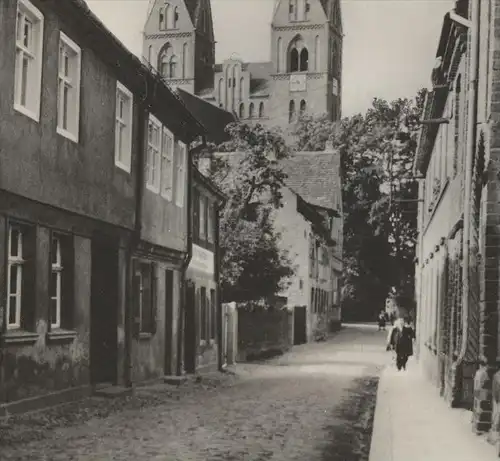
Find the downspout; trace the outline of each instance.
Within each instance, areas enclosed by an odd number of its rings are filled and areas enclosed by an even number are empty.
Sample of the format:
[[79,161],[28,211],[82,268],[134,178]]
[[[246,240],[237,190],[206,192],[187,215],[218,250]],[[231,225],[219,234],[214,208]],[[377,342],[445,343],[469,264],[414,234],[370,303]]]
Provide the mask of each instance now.
[[206,146],[205,138],[203,138],[202,144],[190,150],[188,157],[187,176],[188,180],[187,197],[187,251],[181,266],[181,274],[180,297],[177,331],[177,355],[176,372],[177,376],[181,376],[183,371],[183,347],[182,349],[184,335],[183,324],[186,300],[186,290],[187,270],[192,258],[193,227],[192,224],[192,199],[193,177],[193,167],[192,156],[199,150]]
[[219,371],[223,371],[225,362],[224,357],[224,340],[223,333],[224,319],[222,305],[222,291],[220,273],[221,256],[219,232],[220,226],[220,210],[224,207],[225,203],[224,201],[219,201],[216,207],[215,218],[215,249],[215,271],[216,293],[217,313],[218,343],[218,367]]
[[126,275],[127,283],[126,288],[125,311],[125,333],[126,337],[125,344],[125,384],[128,388],[132,386],[132,349],[134,322],[134,311],[132,289],[132,282],[133,278],[132,269],[132,257],[140,242],[142,226],[142,208],[144,185],[144,152],[146,113],[143,100],[138,105],[139,116],[138,131],[137,135],[138,143],[136,150],[136,180],[135,195],[136,199],[135,206],[135,223],[133,235],[128,244],[126,262]]
[[463,331],[461,348],[455,365],[460,366],[464,359],[467,351],[469,314],[469,272],[470,260],[469,256],[470,244],[472,177],[472,173],[475,149],[476,145],[477,99],[478,71],[479,62],[478,58],[480,42],[479,38],[480,0],[472,0],[470,36],[471,36],[470,75],[468,101],[469,110],[468,117],[467,144],[465,167],[464,221],[463,234],[463,289],[462,293],[463,303],[462,330]]

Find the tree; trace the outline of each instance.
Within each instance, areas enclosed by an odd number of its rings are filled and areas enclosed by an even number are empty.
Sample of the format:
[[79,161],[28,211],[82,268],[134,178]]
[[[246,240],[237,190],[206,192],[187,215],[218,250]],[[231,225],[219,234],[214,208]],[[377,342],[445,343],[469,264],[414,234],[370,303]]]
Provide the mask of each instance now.
[[228,199],[220,217],[220,243],[222,255],[221,268],[223,302],[250,300],[257,298],[266,298],[275,295],[285,287],[289,277],[294,273],[287,254],[279,248],[280,235],[275,231],[273,225],[272,210],[281,206],[281,188],[286,175],[281,171],[279,160],[287,155],[288,150],[279,132],[266,129],[258,124],[254,126],[241,123],[235,123],[226,127],[231,140],[211,149],[221,154],[213,156],[211,177],[226,195]]
[[327,140],[331,140],[340,153],[342,169],[344,222],[344,250],[343,301],[346,313],[357,310],[363,317],[372,317],[380,308],[388,294],[394,290],[398,296],[413,297],[414,281],[414,262],[415,251],[418,186],[412,174],[412,166],[416,148],[416,139],[425,93],[422,89],[414,100],[400,99],[390,102],[375,97],[371,108],[364,115],[358,114],[335,123],[324,117],[300,119],[296,127],[295,133],[298,139],[296,148],[302,150],[323,150]]

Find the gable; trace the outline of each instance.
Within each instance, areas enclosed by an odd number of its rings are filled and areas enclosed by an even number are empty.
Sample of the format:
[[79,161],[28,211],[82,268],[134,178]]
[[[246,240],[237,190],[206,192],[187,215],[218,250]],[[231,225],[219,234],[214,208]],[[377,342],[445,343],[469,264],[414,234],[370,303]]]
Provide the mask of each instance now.
[[[183,31],[191,31],[195,28],[193,20],[194,14],[192,2],[201,0],[152,0],[150,4],[150,9],[144,29],[145,35],[149,35],[163,33],[169,33]],[[165,27],[160,27],[161,17],[167,23]]]
[[[328,20],[327,11],[323,3],[327,3],[331,0],[278,0],[273,14],[272,25],[274,27],[280,27],[287,26],[291,28],[298,28],[308,24],[323,24]],[[309,12],[306,11],[306,4],[308,4]]]

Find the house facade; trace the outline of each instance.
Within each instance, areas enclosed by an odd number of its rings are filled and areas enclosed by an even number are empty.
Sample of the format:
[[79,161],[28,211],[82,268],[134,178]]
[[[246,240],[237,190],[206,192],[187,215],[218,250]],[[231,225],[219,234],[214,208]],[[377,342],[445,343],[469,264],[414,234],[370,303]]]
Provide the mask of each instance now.
[[128,387],[137,382],[176,373],[180,367],[179,337],[185,272],[190,251],[189,230],[190,148],[205,134],[202,126],[171,91],[116,40],[81,0],[63,2],[32,0],[7,0],[0,10],[0,85],[3,95],[0,102],[0,286],[1,309],[0,334],[0,412],[17,411],[84,395],[96,388],[114,386]]
[[419,235],[416,274],[416,295],[418,307],[417,341],[420,360],[428,375],[452,406],[462,406],[473,410],[473,427],[476,432],[489,431],[492,420],[492,383],[498,380],[498,312],[499,266],[498,217],[500,211],[498,201],[498,168],[500,140],[498,126],[500,114],[497,86],[500,79],[497,55],[499,51],[497,15],[500,9],[498,0],[476,1],[458,0],[453,11],[445,16],[437,53],[437,63],[432,75],[433,87],[427,97],[419,146],[415,162],[415,171],[421,175],[419,212]]
[[197,95],[237,116],[241,120],[286,128],[304,114],[315,115],[328,114],[333,121],[341,118],[342,62],[343,38],[341,4],[340,0],[276,0],[271,20],[270,48],[270,60],[265,62],[246,62],[234,56],[219,64],[215,64],[215,42],[210,0],[151,0],[143,33],[143,58],[148,65],[157,70],[171,86]]
[[340,290],[343,266],[342,259],[342,236],[343,230],[340,167],[339,154],[329,145],[324,152],[305,152],[295,153],[283,161],[283,170],[287,176],[281,192],[283,196],[283,207],[277,210],[274,219],[276,230],[281,234],[280,245],[288,254],[296,270],[289,286],[282,295],[287,298],[288,305],[295,309],[294,343],[299,343],[316,340],[325,337],[327,333],[339,327],[341,322]]

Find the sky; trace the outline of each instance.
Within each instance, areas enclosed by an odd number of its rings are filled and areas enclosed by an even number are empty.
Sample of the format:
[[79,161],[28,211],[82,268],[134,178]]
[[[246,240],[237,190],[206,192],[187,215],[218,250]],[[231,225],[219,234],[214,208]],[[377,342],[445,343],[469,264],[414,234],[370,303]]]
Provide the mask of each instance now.
[[[413,98],[421,87],[430,87],[430,74],[433,67],[444,14],[453,8],[454,0],[342,0],[342,10],[344,34],[342,113],[347,116],[366,111],[374,97],[384,98],[390,100],[402,97]],[[234,56],[246,61],[270,61],[270,24],[275,0],[211,0],[216,42],[216,61],[220,62],[225,59]],[[87,4],[108,28],[134,53],[141,57],[142,51],[142,29],[146,19],[148,0],[87,0]]]

